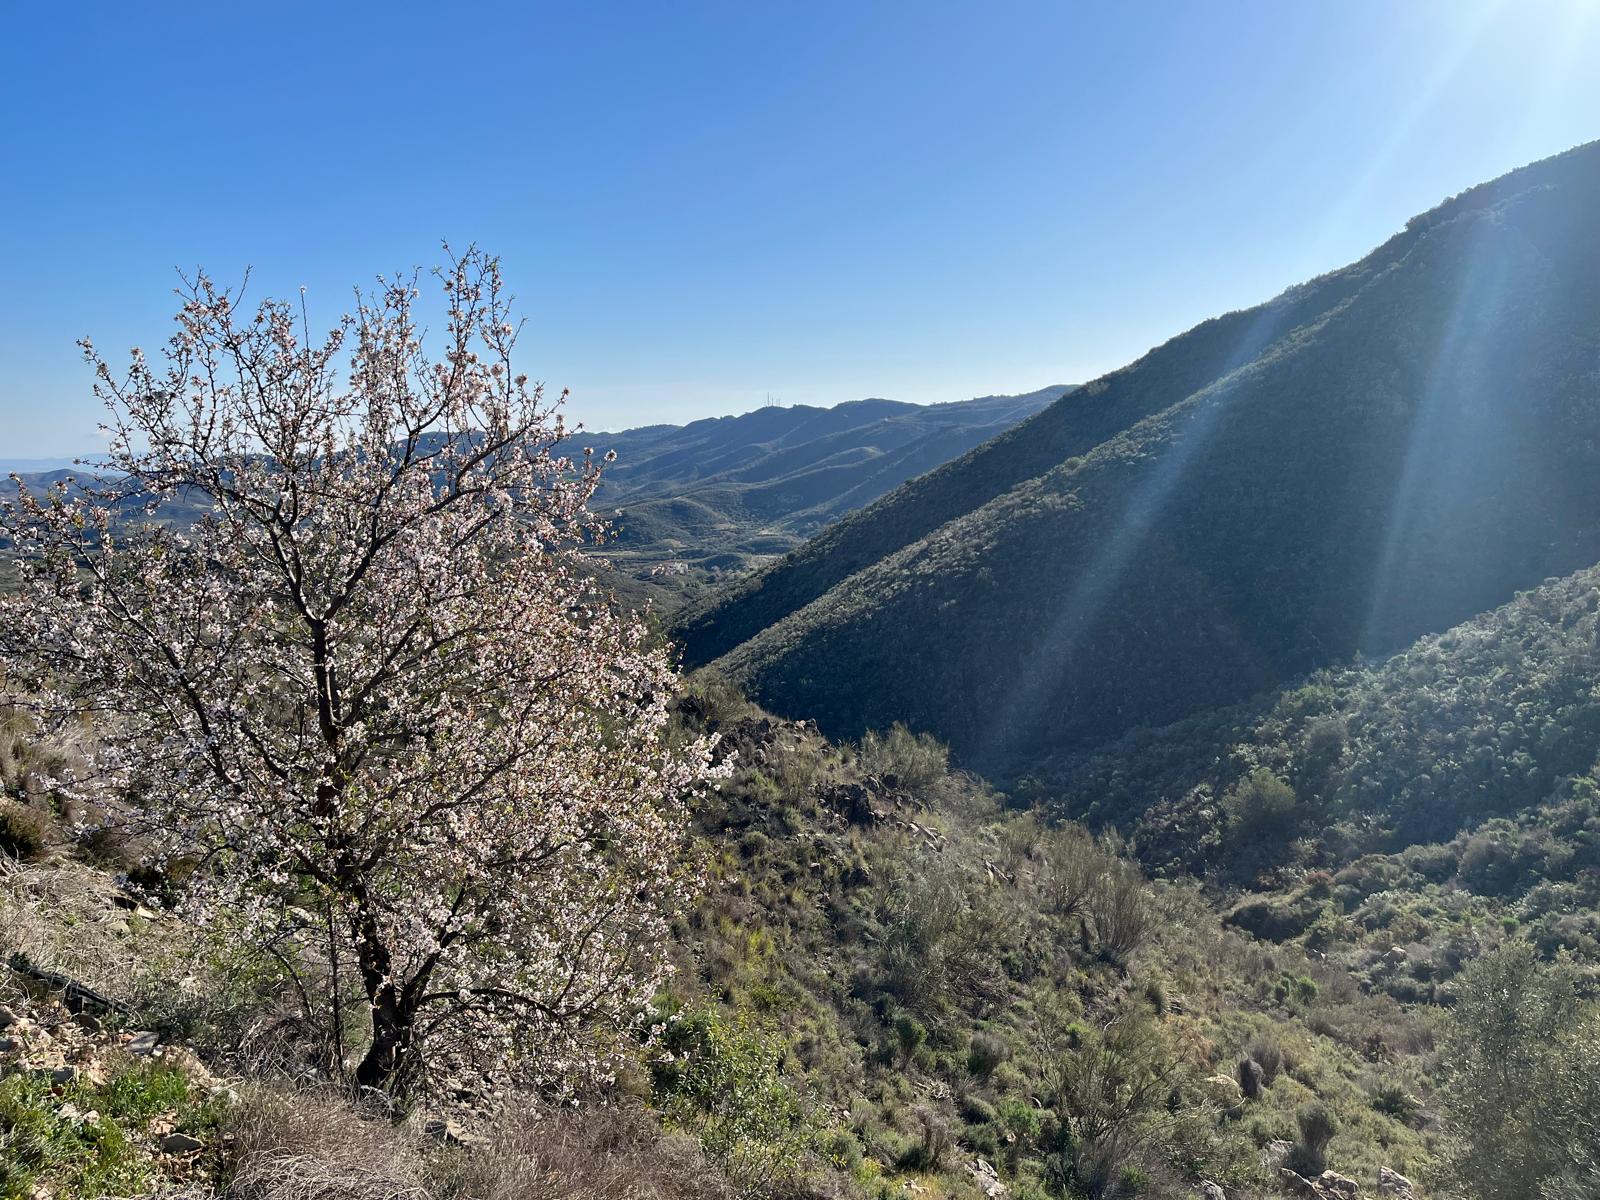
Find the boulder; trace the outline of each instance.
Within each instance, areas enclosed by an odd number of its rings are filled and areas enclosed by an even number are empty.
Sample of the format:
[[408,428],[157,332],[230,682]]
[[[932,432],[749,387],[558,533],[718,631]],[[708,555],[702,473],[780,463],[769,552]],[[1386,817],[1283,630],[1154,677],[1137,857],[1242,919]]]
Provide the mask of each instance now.
[[1238,1081],[1226,1075],[1218,1074],[1207,1078],[1204,1082],[1206,1093],[1216,1103],[1226,1106],[1236,1105],[1243,1095]]
[[831,786],[823,794],[823,800],[831,808],[843,815],[851,824],[868,825],[878,816],[872,806],[873,793],[861,783],[839,783]]
[[1376,1187],[1380,1196],[1393,1197],[1397,1200],[1416,1200],[1413,1185],[1407,1177],[1383,1165],[1378,1171]]
[[997,1200],[1007,1194],[1008,1189],[998,1178],[996,1170],[986,1159],[979,1158],[966,1165],[980,1191],[991,1200]]
[[1291,1141],[1279,1139],[1267,1143],[1262,1152],[1262,1164],[1265,1171],[1270,1174],[1279,1170],[1287,1160],[1295,1147]]
[[1278,1175],[1279,1188],[1282,1194],[1295,1200],[1355,1200],[1359,1195],[1359,1188],[1356,1181],[1327,1169],[1314,1179],[1309,1179],[1288,1168],[1280,1168]]
[[203,1149],[203,1143],[198,1139],[188,1134],[174,1132],[163,1136],[158,1143],[160,1150],[164,1153],[174,1155],[186,1155]]

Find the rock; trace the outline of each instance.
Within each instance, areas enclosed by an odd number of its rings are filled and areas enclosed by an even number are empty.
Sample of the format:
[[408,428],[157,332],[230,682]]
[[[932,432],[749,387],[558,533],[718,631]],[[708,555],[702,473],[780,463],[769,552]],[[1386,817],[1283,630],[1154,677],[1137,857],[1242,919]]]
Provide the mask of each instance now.
[[1227,1200],[1226,1194],[1223,1188],[1215,1182],[1207,1180],[1202,1180],[1199,1185],[1198,1196],[1203,1200]]
[[163,1153],[175,1155],[186,1155],[203,1149],[203,1143],[198,1139],[190,1135],[181,1133],[170,1133],[161,1138],[158,1144],[160,1149]]
[[1354,1200],[1360,1194],[1356,1181],[1327,1169],[1315,1179],[1308,1179],[1288,1168],[1280,1168],[1278,1175],[1279,1186],[1282,1194],[1295,1200]]
[[872,793],[867,787],[859,783],[839,783],[831,786],[822,795],[824,802],[852,823],[861,825],[870,824],[877,816],[871,804]]
[[159,1045],[159,1038],[156,1033],[147,1031],[133,1032],[129,1037],[124,1047],[129,1054],[136,1056],[148,1056],[154,1054]]
[[70,1064],[50,1070],[49,1077],[51,1084],[62,1085],[73,1082],[78,1076],[78,1069]]
[[1376,1189],[1380,1195],[1394,1197],[1398,1200],[1415,1200],[1413,1185],[1407,1177],[1383,1165],[1378,1169]]
[[1207,1093],[1215,1102],[1227,1106],[1231,1106],[1238,1103],[1242,1097],[1242,1092],[1238,1081],[1226,1075],[1218,1074],[1207,1078],[1204,1082]]
[[968,1164],[968,1169],[980,1190],[991,1200],[997,1200],[1007,1194],[1008,1189],[998,1178],[996,1170],[987,1160],[980,1158]]
[[21,1043],[18,1039],[7,1037],[0,1037],[0,1054],[15,1052],[21,1048]]
[[200,1086],[209,1088],[219,1082],[201,1060],[187,1047],[169,1046],[162,1049],[162,1057],[164,1062],[184,1072],[190,1080]]
[[431,1118],[424,1124],[424,1131],[430,1136],[447,1144],[469,1147],[485,1144],[487,1139],[468,1131],[452,1118]]
[[1294,1144],[1287,1140],[1278,1139],[1267,1143],[1262,1152],[1262,1160],[1263,1168],[1270,1174],[1280,1169],[1287,1160],[1294,1148]]

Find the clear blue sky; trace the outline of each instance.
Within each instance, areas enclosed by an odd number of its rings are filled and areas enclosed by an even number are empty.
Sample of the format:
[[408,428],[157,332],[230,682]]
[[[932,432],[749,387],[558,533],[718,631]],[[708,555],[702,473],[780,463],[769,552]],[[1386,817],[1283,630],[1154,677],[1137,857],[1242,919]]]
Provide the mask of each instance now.
[[350,285],[383,270],[436,262],[441,237],[499,252],[529,320],[525,364],[534,376],[574,390],[574,413],[594,428],[681,420],[781,401],[826,404],[871,395],[935,402],[1091,378],[1200,320],[1354,259],[1444,196],[1600,134],[1600,4],[1587,0],[1186,3],[608,3],[428,5],[380,4],[9,4],[0,79],[6,122],[0,220],[0,459],[92,452],[96,411],[72,341],[86,332],[106,351],[167,337],[175,267],[201,265],[226,280],[253,264],[258,293],[308,286],[315,311],[342,312]]

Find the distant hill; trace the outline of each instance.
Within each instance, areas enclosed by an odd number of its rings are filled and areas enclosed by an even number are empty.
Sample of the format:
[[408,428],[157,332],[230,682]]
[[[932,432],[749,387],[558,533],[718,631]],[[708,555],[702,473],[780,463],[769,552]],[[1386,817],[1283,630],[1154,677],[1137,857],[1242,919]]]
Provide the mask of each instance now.
[[[1032,416],[1072,389],[1064,384],[1027,393],[926,406],[873,398],[825,408],[811,406],[767,407],[740,415],[612,432],[582,433],[573,442],[618,456],[607,468],[593,507],[612,516],[615,536],[601,553],[628,574],[665,583],[742,571],[794,548],[818,529]],[[19,476],[35,491],[70,475],[93,478],[93,471],[67,466],[29,471],[19,462]],[[624,576],[615,580],[620,591],[638,600],[660,592]],[[201,515],[193,506],[168,504],[166,519],[188,522]]]
[[1516,591],[1600,560],[1600,200],[1600,144],[1591,144],[1468,191],[1421,216],[1363,260],[1251,309],[1206,322],[838,524],[781,561],[709,598],[678,622],[690,662],[714,661],[779,712],[804,714],[842,737],[900,720],[947,738],[964,762],[999,770],[1240,700],[1357,653],[1384,654],[1505,601]]
[[931,470],[1032,415],[1071,390],[1063,384],[1020,396],[994,396],[947,404],[919,405],[872,398],[825,408],[802,406],[761,408],[741,415],[582,436],[597,452],[616,451],[594,505],[602,511],[620,510],[613,553],[622,563],[642,568],[671,561],[689,566],[741,570],[750,560],[782,554],[842,515],[867,504],[915,476]]

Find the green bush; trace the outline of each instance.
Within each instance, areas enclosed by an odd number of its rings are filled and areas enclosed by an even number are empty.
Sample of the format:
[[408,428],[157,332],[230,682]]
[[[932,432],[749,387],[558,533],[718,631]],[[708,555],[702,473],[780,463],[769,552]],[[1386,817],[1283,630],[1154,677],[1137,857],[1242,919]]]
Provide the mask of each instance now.
[[989,1033],[980,1032],[974,1034],[969,1045],[967,1057],[967,1066],[969,1071],[976,1079],[987,1081],[995,1071],[1008,1057],[1009,1051],[1003,1040]]
[[39,809],[10,800],[0,799],[0,852],[13,858],[28,861],[38,858],[47,846],[51,827],[50,817]]
[[1580,996],[1578,975],[1569,961],[1542,964],[1528,944],[1517,941],[1483,956],[1460,974],[1457,1000],[1445,1028],[1441,1057],[1446,1070],[1445,1109],[1451,1130],[1449,1174],[1459,1193],[1477,1200],[1523,1200],[1582,1193],[1565,1191],[1573,1170],[1600,1157],[1600,1140],[1592,1115],[1600,1109],[1600,1015]]
[[1296,796],[1290,785],[1268,768],[1262,767],[1253,771],[1224,796],[1223,805],[1237,836],[1255,841],[1284,839],[1291,834],[1296,824],[1297,810]]
[[901,1013],[895,1019],[893,1025],[899,1049],[901,1066],[905,1067],[909,1064],[913,1056],[926,1040],[928,1035],[927,1028],[908,1013]]
[[795,1174],[813,1133],[810,1115],[779,1069],[782,1048],[771,1034],[742,1017],[729,1018],[713,1007],[667,1016],[660,1036],[665,1054],[651,1065],[656,1103],[669,1122],[696,1135],[708,1157],[744,1186],[756,1191]]
[[1303,1175],[1314,1176],[1326,1169],[1326,1149],[1339,1128],[1331,1111],[1321,1102],[1313,1102],[1301,1107],[1295,1115],[1299,1136],[1286,1164]]
[[941,780],[948,774],[949,749],[930,734],[911,732],[904,724],[896,722],[885,735],[869,730],[859,743],[858,754],[863,771],[884,777],[894,776],[899,786],[915,791]]

